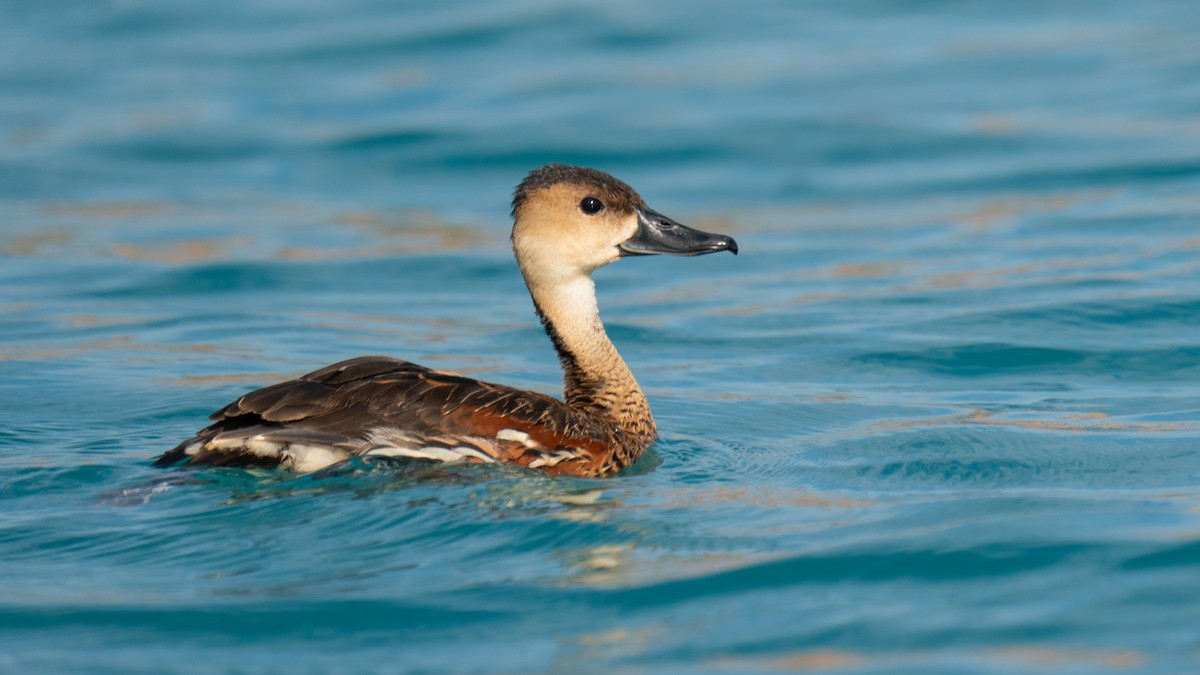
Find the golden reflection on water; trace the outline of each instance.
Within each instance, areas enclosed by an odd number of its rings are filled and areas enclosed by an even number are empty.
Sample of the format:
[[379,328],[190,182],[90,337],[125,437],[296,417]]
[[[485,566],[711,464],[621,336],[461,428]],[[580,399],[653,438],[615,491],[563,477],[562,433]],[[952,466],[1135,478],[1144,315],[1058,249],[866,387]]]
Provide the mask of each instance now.
[[12,236],[0,239],[0,255],[16,257],[33,257],[39,255],[48,247],[70,241],[72,234],[66,229],[57,229],[36,234]]
[[652,504],[626,504],[618,499],[602,499],[603,493],[599,490],[586,494],[586,499],[569,499],[569,494],[548,497],[544,494],[523,493],[521,499],[509,499],[504,502],[505,508],[528,508],[522,503],[553,502],[567,506],[553,511],[553,518],[575,522],[603,523],[634,535],[632,541],[561,549],[554,554],[566,567],[566,574],[556,581],[561,585],[606,588],[628,588],[701,577],[745,568],[793,556],[795,552],[671,551],[644,544],[654,539],[653,524],[637,516],[641,510],[688,509],[692,511],[731,508],[825,510],[862,510],[876,505],[872,500],[851,499],[821,495],[811,490],[761,487],[754,489],[724,486],[660,490]]
[[[300,203],[263,201],[229,206],[229,213],[177,202],[49,202],[14,218],[10,233],[0,235],[0,255],[27,257],[51,257],[118,258],[179,265],[248,256],[280,260],[331,260],[451,252],[467,250],[495,252],[508,250],[507,232],[480,224],[448,222],[427,211],[405,209],[339,212]],[[273,245],[273,230],[285,229],[293,241],[297,230],[309,229],[323,234],[341,231],[336,238],[322,236],[320,246]],[[196,229],[206,230],[205,236],[196,236]]]
[[123,219],[146,218],[154,216],[161,216],[177,212],[183,208],[181,204],[159,201],[111,201],[89,202],[59,202],[44,203],[41,208],[45,213],[56,216],[92,219]]
[[205,354],[222,353],[228,358],[251,358],[237,350],[224,345],[199,343],[187,344],[153,344],[141,342],[130,336],[124,335],[81,342],[69,346],[53,347],[30,344],[0,344],[0,361],[13,360],[63,359],[93,352],[124,352],[132,354],[141,352],[141,356],[128,356],[126,362],[154,363],[162,361],[164,356],[170,354]]
[[183,375],[166,381],[178,384],[217,383],[244,383],[248,385],[260,385],[267,382],[276,382],[285,380],[295,377],[296,373],[273,373],[258,372],[252,373],[215,374],[207,375]]
[[1130,669],[1143,667],[1147,661],[1146,655],[1136,650],[1120,649],[1096,649],[1017,644],[984,651],[982,655],[984,660],[993,660],[1018,664],[1026,664],[1039,666],[1080,667],[1091,666],[1114,669]]
[[[755,670],[802,672],[820,671],[825,672],[841,670],[865,665],[872,660],[866,654],[834,649],[812,649],[791,652],[784,654],[759,658],[751,657],[720,657],[712,660],[710,664],[715,667],[734,671]],[[889,657],[885,662],[894,663]]]
[[110,245],[109,250],[110,254],[115,257],[152,261],[171,264],[181,264],[212,260],[224,257],[229,247],[245,240],[245,238],[233,237],[224,242],[209,240],[195,240],[175,241],[151,245],[142,245],[125,243]]
[[876,421],[869,424],[881,430],[902,430],[923,427],[975,425],[1020,428],[1030,430],[1078,433],[1113,432],[1149,433],[1166,433],[1184,431],[1200,430],[1200,422],[1112,422],[1107,414],[1099,412],[1071,413],[1063,414],[1057,419],[1036,419],[1009,416],[1020,413],[1006,412],[1004,417],[997,417],[995,412],[977,408],[963,414],[914,419]]
[[1014,644],[1000,647],[978,649],[917,650],[869,652],[829,649],[809,649],[762,657],[729,656],[715,658],[709,663],[714,667],[739,671],[745,671],[834,672],[851,668],[874,667],[917,667],[959,662],[975,663],[987,667],[1019,667],[1027,671],[1054,673],[1060,669],[1098,668],[1105,670],[1129,670],[1145,667],[1150,660],[1146,654],[1138,650],[1113,648],[1108,649],[1032,644]]
[[664,499],[658,508],[715,508],[732,503],[760,508],[783,508],[788,507],[832,509],[859,509],[874,506],[875,502],[871,500],[823,496],[811,490],[782,487],[757,486],[752,488],[721,486],[700,488],[681,488],[668,491],[664,490],[659,493]]

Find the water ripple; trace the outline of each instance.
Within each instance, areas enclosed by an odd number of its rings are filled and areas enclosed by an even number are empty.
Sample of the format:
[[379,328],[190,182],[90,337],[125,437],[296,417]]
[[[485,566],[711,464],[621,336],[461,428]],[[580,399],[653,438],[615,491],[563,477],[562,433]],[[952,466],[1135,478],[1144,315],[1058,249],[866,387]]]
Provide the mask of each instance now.
[[[601,5],[441,3],[56,3],[0,2],[0,42],[20,57],[0,60],[0,671],[19,672],[189,670],[227,672],[410,670],[414,672],[745,672],[765,670],[873,672],[1196,672],[1200,511],[1200,295],[1200,139],[1196,5],[1178,0],[1017,3],[651,3],[616,0]],[[355,460],[305,477],[258,471],[160,471],[149,464],[242,392],[358,354],[384,353],[557,395],[562,377],[510,253],[508,210],[513,186],[527,170],[551,160],[595,165],[633,183],[653,207],[694,226],[736,235],[741,255],[628,260],[596,273],[603,318],[650,399],[662,438],[639,463],[611,481],[554,478],[516,469]]]

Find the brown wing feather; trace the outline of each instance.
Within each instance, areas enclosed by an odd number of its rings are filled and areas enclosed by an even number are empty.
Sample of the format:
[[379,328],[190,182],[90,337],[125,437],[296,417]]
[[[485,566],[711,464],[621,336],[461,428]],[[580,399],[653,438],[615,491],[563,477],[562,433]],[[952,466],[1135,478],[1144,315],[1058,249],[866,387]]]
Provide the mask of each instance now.
[[[580,475],[596,475],[606,472],[599,470],[615,445],[614,430],[601,428],[591,420],[571,411],[554,399],[547,399],[550,404],[533,397],[518,396],[519,404],[511,398],[500,401],[497,405],[485,405],[472,409],[462,408],[448,418],[448,422],[481,436],[494,436],[505,429],[526,433],[530,439],[528,443],[509,442],[502,444],[499,459],[504,462],[540,468],[547,472]],[[541,466],[536,463],[557,451],[573,451],[576,456],[551,466]],[[557,414],[560,407],[566,414]],[[516,394],[531,394],[518,390]]]
[[[405,361],[379,356],[366,356],[340,362],[297,378],[252,391],[212,415],[213,423],[159,458],[155,465],[166,466],[188,459],[195,464],[273,467],[281,460],[253,453],[237,445],[236,440],[277,443],[282,447],[293,443],[333,448],[349,456],[373,450],[372,433],[391,429],[417,441],[444,447],[468,446],[500,461],[541,468],[549,472],[592,475],[613,470],[603,465],[612,454],[612,444],[621,442],[619,431],[548,396],[436,371]],[[514,440],[512,431],[527,435],[523,441]],[[508,437],[496,438],[503,430],[510,430]]]

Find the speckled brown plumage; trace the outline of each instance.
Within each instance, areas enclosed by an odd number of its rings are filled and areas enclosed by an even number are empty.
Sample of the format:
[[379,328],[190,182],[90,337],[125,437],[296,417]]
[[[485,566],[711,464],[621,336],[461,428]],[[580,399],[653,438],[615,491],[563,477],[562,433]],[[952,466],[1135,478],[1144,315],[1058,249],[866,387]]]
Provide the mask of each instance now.
[[[371,454],[385,437],[372,439],[372,432],[391,429],[400,431],[418,447],[450,449],[467,446],[497,461],[525,466],[568,449],[579,454],[542,469],[548,472],[579,475],[603,475],[622,469],[637,453],[608,451],[646,442],[548,396],[467,378],[384,356],[364,356],[337,363],[297,378],[251,392],[211,415],[213,423],[159,458],[156,466],[170,466],[187,459],[192,465],[288,468],[288,446],[268,455],[237,448],[232,442],[258,438],[281,446],[316,444],[340,449],[346,457]],[[496,437],[506,429],[527,434],[533,443]],[[231,441],[227,446],[213,441]],[[189,456],[187,449],[198,446]]]
[[444,461],[503,462],[557,474],[605,477],[635,462],[654,441],[658,433],[643,391],[607,336],[600,321],[591,272],[626,255],[653,254],[696,255],[738,248],[731,238],[694,231],[652,211],[631,187],[609,175],[592,169],[552,164],[530,173],[513,192],[513,248],[538,314],[559,356],[564,372],[564,400],[464,377],[381,356],[358,357],[247,394],[210,416],[213,423],[160,457],[155,465],[235,466],[313,471],[355,456],[384,456]]

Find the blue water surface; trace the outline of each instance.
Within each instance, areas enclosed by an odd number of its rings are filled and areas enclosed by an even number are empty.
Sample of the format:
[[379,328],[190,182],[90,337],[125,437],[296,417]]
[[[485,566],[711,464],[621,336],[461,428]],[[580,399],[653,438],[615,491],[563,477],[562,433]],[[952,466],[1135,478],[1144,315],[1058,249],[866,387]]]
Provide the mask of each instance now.
[[[987,673],[1200,672],[1200,4],[1186,0],[715,2],[199,2],[3,0],[0,15],[0,672],[704,672]],[[633,183],[656,209],[696,226],[736,235],[742,256],[629,259],[596,275],[608,330],[649,395],[663,438],[639,464],[613,480],[559,479],[517,469],[355,461],[308,476],[239,470],[162,471],[149,463],[241,392],[354,355],[378,353],[556,394],[561,376],[508,250],[508,195],[527,170],[550,161],[595,165]]]

